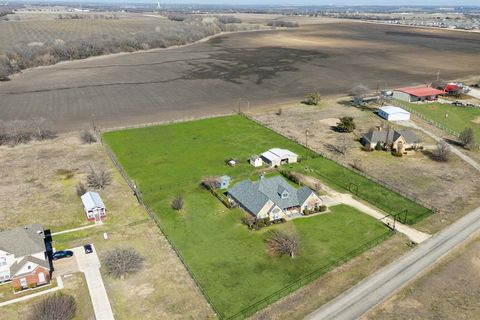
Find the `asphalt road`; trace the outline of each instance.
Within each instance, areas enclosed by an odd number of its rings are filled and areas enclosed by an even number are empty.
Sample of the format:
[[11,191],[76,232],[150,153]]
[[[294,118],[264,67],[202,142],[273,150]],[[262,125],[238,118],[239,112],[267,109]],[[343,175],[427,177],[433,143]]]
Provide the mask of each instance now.
[[440,258],[467,239],[471,235],[480,230],[480,208],[477,208],[448,227],[433,236],[399,259],[360,283],[351,289],[309,315],[307,319],[317,320],[324,319],[333,319],[338,320],[357,319],[363,315],[373,307],[387,298],[397,290],[402,287],[425,271]]

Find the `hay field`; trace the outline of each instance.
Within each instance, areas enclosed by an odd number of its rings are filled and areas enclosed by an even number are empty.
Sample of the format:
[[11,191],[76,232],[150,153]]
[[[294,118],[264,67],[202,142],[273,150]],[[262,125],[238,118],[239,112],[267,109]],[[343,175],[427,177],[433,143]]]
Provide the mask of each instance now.
[[479,74],[478,53],[480,49],[480,34],[369,24],[365,23],[328,20],[318,24],[306,24],[297,29],[228,34],[186,47],[101,57],[34,69],[17,76],[10,82],[0,84],[0,117],[4,119],[28,118],[39,115],[52,120],[58,130],[67,131],[82,127],[94,118],[101,127],[111,127],[217,113],[228,113],[240,106],[245,110],[249,105],[251,109],[298,100],[316,88],[324,95],[344,94],[357,84],[366,84],[372,89],[425,83],[434,80],[439,69],[444,79],[464,77]]

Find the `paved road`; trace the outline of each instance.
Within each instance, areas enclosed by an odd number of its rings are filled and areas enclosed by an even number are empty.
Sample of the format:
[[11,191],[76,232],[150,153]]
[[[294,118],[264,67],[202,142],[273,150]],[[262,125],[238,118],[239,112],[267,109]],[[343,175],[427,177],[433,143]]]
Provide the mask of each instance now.
[[106,291],[100,271],[100,262],[96,253],[95,247],[92,254],[85,254],[83,247],[78,247],[73,249],[72,249],[78,264],[79,270],[84,273],[92,302],[96,320],[113,320],[114,318],[110,303]]
[[471,88],[471,91],[467,94],[475,98],[480,99],[480,90],[478,89]]
[[384,268],[343,294],[309,315],[306,319],[317,320],[329,319],[342,320],[358,319],[373,307],[386,299],[397,290],[405,285],[426,270],[440,258],[459,245],[472,235],[480,230],[480,208],[477,208],[451,225],[417,246],[417,247],[396,261]]

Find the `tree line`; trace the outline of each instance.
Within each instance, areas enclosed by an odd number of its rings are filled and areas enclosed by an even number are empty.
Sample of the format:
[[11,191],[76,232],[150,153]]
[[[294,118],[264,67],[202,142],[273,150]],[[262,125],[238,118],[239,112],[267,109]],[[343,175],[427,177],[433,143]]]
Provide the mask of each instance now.
[[28,68],[55,64],[62,61],[81,59],[96,56],[122,52],[130,52],[158,48],[164,48],[177,45],[184,45],[224,31],[250,30],[259,27],[254,25],[241,26],[230,23],[222,23],[223,18],[211,17],[201,17],[189,16],[181,23],[173,26],[157,27],[155,31],[139,32],[135,34],[122,36],[104,35],[92,36],[84,38],[62,40],[54,39],[41,44],[19,44],[6,50],[5,56],[0,56],[0,81],[8,80],[9,75]]

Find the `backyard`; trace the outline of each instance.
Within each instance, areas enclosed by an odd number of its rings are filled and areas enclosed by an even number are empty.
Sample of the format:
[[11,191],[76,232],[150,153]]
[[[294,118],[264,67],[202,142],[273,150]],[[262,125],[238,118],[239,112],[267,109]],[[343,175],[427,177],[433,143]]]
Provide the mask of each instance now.
[[480,142],[480,108],[468,107],[459,107],[443,103],[434,103],[422,104],[408,103],[403,101],[399,104],[406,106],[416,112],[419,113],[428,119],[432,120],[447,128],[460,133],[466,128],[471,127],[474,131],[476,136],[476,140]]
[[[234,182],[263,173],[262,169],[255,169],[246,162],[252,154],[260,153],[272,147],[287,148],[301,155],[307,154],[305,148],[241,116],[231,116],[190,122],[105,133],[104,140],[115,153],[119,161],[141,191],[144,199],[156,215],[169,238],[177,248],[222,317],[228,317],[282,288],[293,281],[334,261],[367,242],[386,234],[388,230],[380,223],[355,209],[345,206],[332,207],[329,213],[252,232],[240,223],[244,213],[239,209],[230,210],[199,185],[203,177],[228,174]],[[412,213],[425,211],[426,209],[347,170],[330,161],[316,157],[304,160],[293,168],[309,167],[315,169],[309,174],[329,178],[325,182],[337,188],[346,181],[352,181],[362,186],[367,201],[396,202],[396,208],[409,208]],[[300,235],[302,246],[301,254],[296,259],[272,257],[266,253],[264,241],[266,232],[271,228],[295,228]],[[184,200],[184,207],[180,212],[171,209],[171,201],[180,194]],[[227,166],[224,161],[230,158],[240,159],[240,163],[234,167]],[[346,176],[339,182],[335,182],[339,175]]]

